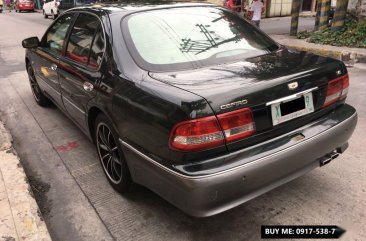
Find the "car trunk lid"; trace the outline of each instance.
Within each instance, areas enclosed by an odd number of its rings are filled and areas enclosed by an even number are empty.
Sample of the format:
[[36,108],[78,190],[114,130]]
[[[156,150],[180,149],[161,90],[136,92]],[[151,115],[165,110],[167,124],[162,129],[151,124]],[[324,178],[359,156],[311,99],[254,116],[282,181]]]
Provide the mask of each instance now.
[[[252,110],[256,128],[256,135],[278,128],[288,126],[293,120],[285,121],[282,123],[277,123],[273,116],[272,105],[278,100],[301,93],[300,97],[309,92],[308,96],[312,97],[313,112],[320,110],[323,105],[326,93],[327,83],[341,74],[344,74],[345,70],[340,61],[330,59],[305,52],[293,52],[286,49],[285,49],[268,54],[233,63],[224,64],[217,66],[189,71],[183,71],[168,73],[150,73],[151,77],[158,80],[199,95],[207,100],[216,115],[218,115],[243,108],[249,108]],[[229,150],[239,148],[246,144],[245,139],[234,145],[227,145]],[[298,120],[302,118],[294,118],[294,120]]]

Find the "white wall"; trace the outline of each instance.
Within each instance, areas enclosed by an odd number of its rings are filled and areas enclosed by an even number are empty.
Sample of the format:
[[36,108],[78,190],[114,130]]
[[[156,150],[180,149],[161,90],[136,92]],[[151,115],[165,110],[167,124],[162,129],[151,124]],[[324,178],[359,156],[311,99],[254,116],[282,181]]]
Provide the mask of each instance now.
[[348,6],[348,10],[355,10],[358,0],[349,0]]

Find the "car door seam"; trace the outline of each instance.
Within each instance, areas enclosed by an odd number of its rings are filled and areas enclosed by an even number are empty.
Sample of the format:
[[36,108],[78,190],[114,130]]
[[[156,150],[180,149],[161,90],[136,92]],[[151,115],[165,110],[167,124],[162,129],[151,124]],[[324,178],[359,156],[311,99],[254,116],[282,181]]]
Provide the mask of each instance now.
[[85,114],[85,111],[84,111],[78,107],[70,100],[63,95],[62,98],[64,99],[69,103],[76,109],[83,114]]

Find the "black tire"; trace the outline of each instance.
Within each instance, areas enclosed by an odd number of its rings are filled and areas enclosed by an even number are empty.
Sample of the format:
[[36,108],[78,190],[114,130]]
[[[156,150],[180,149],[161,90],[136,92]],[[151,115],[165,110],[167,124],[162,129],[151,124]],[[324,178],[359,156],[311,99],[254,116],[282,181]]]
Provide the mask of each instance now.
[[125,160],[124,154],[119,141],[119,136],[115,129],[108,118],[103,114],[99,114],[95,121],[95,131],[94,135],[98,156],[104,172],[109,182],[114,189],[120,193],[125,193],[129,191],[131,186],[132,182],[130,174],[129,169]]
[[55,12],[51,11],[51,17],[54,21],[57,17],[57,15],[53,13]]
[[43,9],[43,14],[44,18],[46,18],[47,20],[48,16]]
[[32,92],[35,100],[39,105],[45,107],[45,106],[49,106],[51,103],[51,101],[45,96],[40,88],[34,74],[34,72],[32,67],[29,63],[27,66],[27,70]]

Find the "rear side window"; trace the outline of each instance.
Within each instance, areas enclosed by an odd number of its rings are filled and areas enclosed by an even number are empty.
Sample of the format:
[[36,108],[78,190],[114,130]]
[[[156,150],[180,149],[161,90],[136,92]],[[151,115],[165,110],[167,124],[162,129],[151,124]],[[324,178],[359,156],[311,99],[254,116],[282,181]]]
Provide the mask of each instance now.
[[71,33],[67,47],[66,54],[67,57],[84,65],[88,64],[91,48],[96,31],[100,26],[100,21],[95,17],[91,15],[87,14],[80,14],[77,19]]

